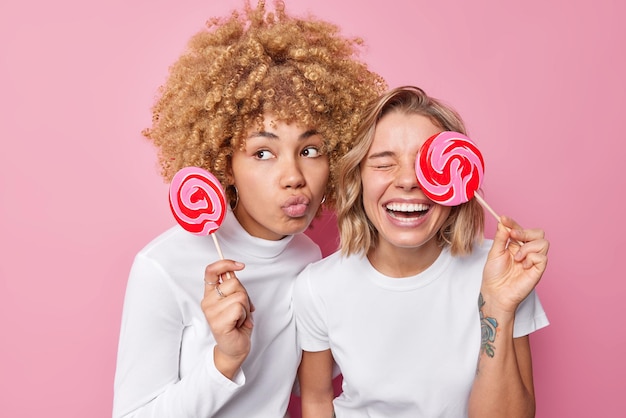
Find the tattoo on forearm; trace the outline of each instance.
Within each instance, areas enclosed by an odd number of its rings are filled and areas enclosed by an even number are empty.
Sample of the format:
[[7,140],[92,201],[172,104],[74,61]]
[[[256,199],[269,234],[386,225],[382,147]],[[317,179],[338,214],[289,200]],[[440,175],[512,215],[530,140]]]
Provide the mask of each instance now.
[[481,292],[478,303],[480,316],[481,326],[481,352],[483,352],[490,357],[494,357],[495,353],[495,348],[493,344],[495,340],[497,329],[498,324],[496,319],[489,317],[485,317],[483,310],[485,303]]

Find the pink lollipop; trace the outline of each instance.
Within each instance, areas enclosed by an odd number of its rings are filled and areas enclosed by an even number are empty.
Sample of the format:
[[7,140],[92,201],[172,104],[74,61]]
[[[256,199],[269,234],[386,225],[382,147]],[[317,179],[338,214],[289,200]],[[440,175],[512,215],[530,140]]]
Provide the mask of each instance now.
[[432,200],[442,205],[455,206],[470,200],[481,185],[484,172],[484,163],[481,153],[471,140],[460,133],[445,131],[430,137],[422,146],[418,153],[416,161],[416,174],[423,192]]
[[474,197],[499,221],[499,217],[476,192],[481,186],[484,173],[484,161],[482,155],[476,145],[466,136],[458,132],[444,131],[431,137],[423,144],[418,153],[415,165],[417,179],[424,194],[437,203],[448,206],[455,206],[466,202]]
[[175,174],[170,184],[169,199],[171,210],[178,223],[186,230],[196,235],[212,235],[219,255],[223,259],[221,250],[214,233],[220,227],[225,215],[225,193],[220,183],[215,176],[202,168],[194,167],[185,167]]

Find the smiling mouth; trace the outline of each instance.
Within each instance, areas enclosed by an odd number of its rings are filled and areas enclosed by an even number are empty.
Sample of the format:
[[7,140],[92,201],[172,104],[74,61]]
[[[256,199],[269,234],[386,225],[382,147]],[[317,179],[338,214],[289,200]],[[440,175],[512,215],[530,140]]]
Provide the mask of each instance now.
[[431,206],[426,204],[406,203],[390,203],[385,206],[385,208],[388,214],[397,219],[412,219],[421,217],[426,215],[430,209]]

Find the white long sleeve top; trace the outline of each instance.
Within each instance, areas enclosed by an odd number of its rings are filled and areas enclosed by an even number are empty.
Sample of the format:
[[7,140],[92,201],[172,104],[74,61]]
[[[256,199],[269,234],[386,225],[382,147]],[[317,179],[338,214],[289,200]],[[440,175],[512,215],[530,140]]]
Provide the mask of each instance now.
[[216,232],[224,257],[245,263],[246,267],[236,275],[246,288],[255,307],[251,352],[232,382],[215,368],[213,357],[215,342],[200,305],[204,292],[204,271],[206,266],[219,258],[211,237],[193,235],[176,226],[163,233],[138,253],[131,268],[124,303],[114,387],[113,417],[194,417],[284,417],[287,408],[301,354],[296,342],[295,325],[291,302],[293,285],[296,275],[308,264],[321,258],[320,248],[304,234],[286,237],[278,241],[269,241],[250,236],[229,211],[220,229]]

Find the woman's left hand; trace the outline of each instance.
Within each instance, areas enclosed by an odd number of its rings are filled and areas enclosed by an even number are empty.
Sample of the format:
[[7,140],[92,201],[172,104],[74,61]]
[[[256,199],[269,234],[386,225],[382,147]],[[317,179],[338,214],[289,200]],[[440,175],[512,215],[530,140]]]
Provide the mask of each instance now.
[[485,299],[489,299],[492,306],[504,312],[514,313],[520,303],[526,298],[539,282],[546,268],[549,243],[545,238],[544,231],[539,229],[522,229],[513,219],[506,217],[501,217],[492,247],[489,253],[483,274],[481,293]]

